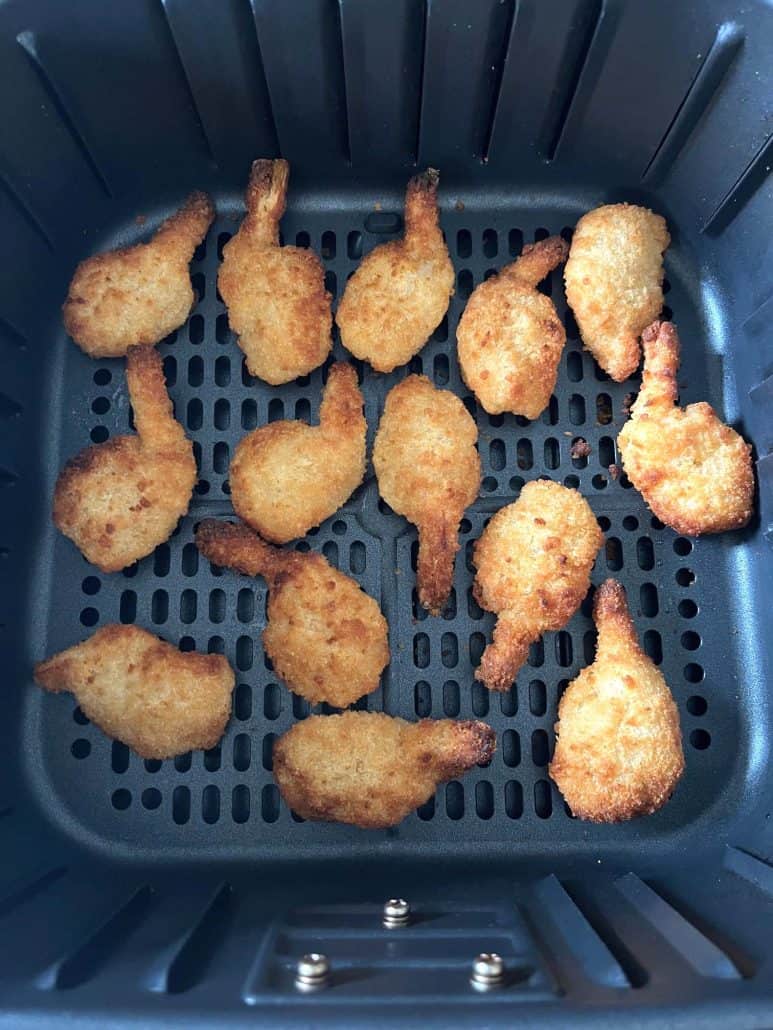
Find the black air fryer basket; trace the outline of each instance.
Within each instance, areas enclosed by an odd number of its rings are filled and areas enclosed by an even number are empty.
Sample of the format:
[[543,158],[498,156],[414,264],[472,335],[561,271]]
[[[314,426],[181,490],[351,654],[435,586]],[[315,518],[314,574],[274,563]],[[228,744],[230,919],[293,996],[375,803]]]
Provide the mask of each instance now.
[[[0,5],[0,631],[3,682],[0,883],[0,1026],[311,1025],[377,1024],[769,1026],[773,1024],[773,861],[771,745],[773,444],[771,113],[773,106],[773,8],[759,0],[475,0],[128,0],[122,3],[7,0]],[[265,583],[209,567],[191,542],[198,519],[230,513],[228,460],[243,433],[276,418],[316,418],[325,369],[276,389],[248,376],[215,284],[223,246],[238,226],[250,161],[278,155],[291,162],[284,240],[318,250],[335,303],[363,254],[402,231],[402,195],[409,176],[430,165],[441,169],[441,220],[457,273],[448,316],[409,367],[467,399],[478,423],[483,471],[482,493],[464,520],[451,604],[442,618],[427,617],[414,596],[416,531],[380,502],[372,472],[346,506],[297,546],[319,550],[380,601],[390,624],[392,659],[380,689],[359,705],[407,717],[481,717],[498,732],[494,762],[446,785],[398,827],[382,833],[298,820],[281,801],[271,773],[272,742],[310,709],[279,683],[261,648]],[[666,216],[673,241],[666,255],[666,316],[677,322],[682,342],[681,403],[706,399],[754,444],[759,497],[749,529],[694,541],[663,527],[623,477],[610,476],[627,395],[639,381],[611,382],[582,348],[557,271],[545,285],[568,329],[555,395],[539,420],[485,415],[461,382],[455,347],[456,323],[473,288],[532,241],[570,231],[585,210],[622,199],[646,205]],[[562,632],[545,634],[508,694],[490,695],[471,675],[493,624],[472,599],[471,548],[489,515],[539,476],[580,488],[607,535],[593,582],[612,574],[626,586],[638,635],[673,689],[683,728],[687,770],[672,800],[656,815],[614,827],[572,819],[547,774],[559,693],[593,655],[594,634],[587,603]],[[59,310],[76,262],[99,250],[144,239],[194,187],[213,193],[219,217],[190,267],[198,301],[187,323],[160,346],[177,415],[194,441],[200,476],[191,509],[169,542],[123,573],[102,576],[50,523],[50,498],[57,471],[79,448],[128,430],[129,412],[122,360],[90,360],[65,336]],[[91,726],[69,695],[47,696],[31,683],[32,664],[110,622],[136,623],[187,649],[224,653],[237,671],[233,716],[220,746],[162,763],[141,760]],[[495,950],[505,959],[509,980],[499,991],[475,992],[468,981],[475,955]],[[333,973],[328,988],[307,995],[294,987],[297,959],[308,951],[327,954]],[[407,369],[383,377],[360,365],[371,441],[386,394]],[[410,901],[414,919],[403,929],[382,929],[382,905],[396,895]],[[590,443],[590,456],[571,458],[577,437]]]

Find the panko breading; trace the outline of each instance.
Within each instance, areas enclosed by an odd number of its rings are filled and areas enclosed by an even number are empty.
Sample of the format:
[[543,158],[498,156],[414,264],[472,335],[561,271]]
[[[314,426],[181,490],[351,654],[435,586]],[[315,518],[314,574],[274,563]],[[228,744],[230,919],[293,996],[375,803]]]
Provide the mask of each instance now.
[[169,537],[180,519],[187,511],[197,475],[192,445],[181,426],[174,418],[164,379],[162,359],[153,347],[130,348],[127,356],[126,375],[137,435],[123,435],[85,449],[68,462],[58,478],[53,497],[53,521],[60,531],[72,540],[88,560],[106,572],[115,572],[149,554]]
[[231,499],[236,513],[266,539],[278,544],[298,538],[336,512],[364,479],[367,425],[363,412],[363,401],[354,367],[339,362],[331,367],[321,402],[318,427],[291,420],[276,421],[258,428],[243,438],[236,447],[230,468]]
[[377,372],[389,372],[408,361],[420,351],[447,311],[454,284],[454,271],[438,220],[437,195],[439,173],[431,168],[409,181],[405,199],[405,234],[403,239],[382,244],[365,257],[347,284],[336,315],[343,345],[357,358],[368,361]]
[[81,263],[74,274],[63,309],[64,324],[67,332],[86,353],[95,358],[124,356],[131,346],[156,344],[185,322],[195,301],[188,267],[197,246],[203,241],[215,216],[214,206],[206,193],[194,192],[181,209],[162,224],[150,242],[95,255]]
[[482,722],[425,719],[415,724],[381,713],[353,711],[334,716],[314,716],[296,724],[275,743],[273,753],[273,773],[283,798],[290,808],[305,819],[337,821],[372,830],[394,826],[432,796],[438,784],[457,777],[477,764],[489,763],[497,745],[494,731]]
[[597,591],[594,601],[594,617],[598,630],[596,658],[566,689],[559,706],[554,758],[548,770],[575,816],[597,822],[616,822],[655,812],[667,802],[684,770],[684,761],[678,711],[664,677],[640,648],[621,584],[609,578]]
[[544,631],[561,629],[577,610],[590,587],[590,573],[597,553],[603,542],[603,535],[587,502],[578,491],[549,481],[532,481],[524,486],[517,501],[499,510],[493,517],[475,546],[474,561],[477,571],[473,588],[475,598],[483,609],[497,613],[492,643],[487,646],[475,674],[489,689],[503,691],[509,689],[527,657],[530,644],[538,639]]
[[526,247],[516,261],[506,266],[495,276],[481,283],[472,294],[460,320],[457,332],[458,358],[463,379],[489,414],[509,412],[535,420],[547,405],[555,385],[559,361],[566,339],[564,327],[551,300],[536,289],[539,282],[567,258],[568,246],[561,237],[552,237]]
[[677,371],[679,364],[679,341],[675,326],[668,322],[655,322],[645,330],[642,338],[645,356],[642,387],[631,409],[631,417],[619,433],[618,443],[625,472],[658,518],[678,532],[693,536],[740,528],[749,522],[753,509],[754,480],[750,447],[738,433],[720,421],[711,406],[705,402],[693,403],[684,408],[677,406]]
[[286,383],[315,369],[325,360],[331,349],[331,295],[325,290],[323,265],[313,250],[279,244],[279,223],[284,213],[289,171],[287,160],[258,160],[253,163],[246,193],[247,213],[239,230],[223,249],[223,260],[218,277],[218,289],[228,309],[229,324],[236,334],[250,373],[273,385]]
[[464,511],[478,496],[482,467],[476,447],[478,433],[475,423],[458,397],[448,391],[438,389],[424,376],[411,375],[391,389],[387,397],[373,449],[373,461],[381,495],[389,505],[416,525],[419,533],[417,579],[419,602],[434,615],[439,614],[448,598],[453,581],[454,557],[458,549],[458,529]]
[[616,381],[623,381],[637,369],[640,358],[639,336],[647,325],[660,314],[663,304],[663,254],[671,242],[665,220],[648,209],[628,204],[615,204],[600,207],[584,215],[577,224],[565,270],[566,295],[579,327],[583,341],[601,367]]
[[263,644],[277,674],[291,690],[315,704],[322,701],[343,708],[378,688],[381,674],[390,660],[387,624],[376,602],[362,590],[356,582],[333,567],[319,554],[279,550],[267,544],[245,526],[206,519],[197,529],[196,542],[201,553],[215,564],[228,567],[250,576],[263,575],[269,587],[267,622],[263,635]]
[[216,654],[184,653],[138,626],[112,624],[99,629],[86,641],[37,664],[34,670],[35,682],[49,692],[72,691],[85,715],[109,736],[123,742],[144,759],[164,759],[193,750],[213,748],[221,738],[230,715],[234,674],[225,657]]

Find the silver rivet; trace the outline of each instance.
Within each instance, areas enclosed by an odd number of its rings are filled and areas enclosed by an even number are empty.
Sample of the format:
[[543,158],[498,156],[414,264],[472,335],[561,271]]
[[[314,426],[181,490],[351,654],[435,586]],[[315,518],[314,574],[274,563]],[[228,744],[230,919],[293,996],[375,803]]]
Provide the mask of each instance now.
[[409,924],[411,917],[411,912],[410,905],[404,899],[394,899],[387,900],[383,910],[383,927],[390,929],[404,927]]
[[298,962],[296,972],[295,985],[298,990],[308,992],[324,988],[328,983],[330,971],[330,963],[325,955],[318,953],[310,953],[302,956]]
[[472,966],[471,984],[476,990],[485,991],[501,987],[504,981],[504,962],[497,953],[481,953],[475,959]]

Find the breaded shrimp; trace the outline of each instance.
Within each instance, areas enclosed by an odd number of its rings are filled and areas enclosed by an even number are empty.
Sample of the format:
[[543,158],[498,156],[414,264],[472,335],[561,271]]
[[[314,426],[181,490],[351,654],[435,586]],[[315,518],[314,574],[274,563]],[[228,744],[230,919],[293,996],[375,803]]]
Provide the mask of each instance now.
[[595,592],[594,615],[598,630],[596,658],[569,686],[561,698],[556,726],[557,742],[549,771],[575,816],[597,822],[616,822],[652,813],[665,805],[685,769],[678,711],[664,677],[640,647],[621,584],[610,578]]
[[663,255],[670,242],[665,220],[648,209],[628,204],[614,204],[600,207],[584,215],[577,224],[565,270],[566,296],[577,321],[583,341],[601,367],[616,381],[620,382],[631,376],[638,366],[640,358],[639,336],[647,325],[660,314],[663,304]]
[[323,363],[331,349],[331,295],[325,290],[323,265],[312,249],[279,245],[279,223],[284,213],[289,171],[287,160],[257,160],[253,163],[246,193],[247,213],[238,232],[225,246],[218,278],[219,291],[228,309],[229,322],[245,355],[248,372],[273,385],[283,384],[308,373]]
[[629,478],[658,518],[678,532],[693,536],[740,528],[748,523],[752,515],[754,483],[750,446],[732,429],[720,421],[710,405],[705,401],[678,408],[676,375],[679,364],[679,341],[675,326],[668,322],[655,322],[643,332],[645,358],[642,387],[631,409],[631,417],[617,437],[624,468]]
[[230,469],[231,498],[236,513],[265,538],[275,543],[284,543],[299,537],[337,511],[362,481],[365,473],[366,421],[363,412],[363,401],[354,368],[343,362],[332,366],[324,389],[317,428],[300,421],[283,420],[264,425],[244,437],[236,447]]
[[528,655],[529,647],[544,631],[561,629],[577,610],[590,587],[590,572],[604,537],[587,502],[578,491],[549,481],[532,481],[524,486],[517,501],[499,510],[493,517],[475,546],[474,560],[477,570],[473,588],[475,598],[483,609],[497,613],[492,643],[487,646],[475,674],[490,690],[508,690]]
[[405,234],[403,239],[382,244],[365,257],[347,285],[336,315],[343,345],[356,357],[368,361],[377,372],[389,372],[408,361],[420,351],[447,311],[454,284],[454,271],[438,221],[437,195],[439,173],[431,168],[409,181],[405,199]]
[[458,548],[458,530],[464,511],[476,498],[480,489],[481,465],[476,446],[478,433],[475,423],[460,400],[449,391],[437,389],[427,377],[411,375],[391,389],[387,397],[373,449],[373,461],[381,495],[392,508],[415,524],[419,532],[417,583],[420,603],[434,615],[439,614],[448,598],[453,581],[454,557]]
[[207,749],[215,746],[224,732],[230,713],[234,674],[225,658],[216,654],[184,653],[138,626],[112,624],[99,629],[87,640],[37,664],[34,670],[35,681],[49,692],[73,692],[85,715],[109,736],[126,744],[143,759],[164,759],[195,749]]
[[382,671],[389,662],[388,629],[377,602],[364,593],[356,582],[333,567],[319,554],[280,550],[267,544],[245,526],[206,519],[197,529],[196,544],[203,555],[215,564],[228,567],[250,576],[263,575],[269,587],[268,620],[263,635],[263,644],[277,674],[291,690],[315,704],[323,701],[341,709],[377,689]]
[[149,242],[96,255],[81,263],[74,274],[63,309],[65,330],[91,358],[124,356],[130,346],[156,344],[185,322],[195,301],[188,268],[196,247],[203,241],[215,216],[214,206],[207,194],[196,192],[190,195],[181,209],[164,222]]
[[164,379],[162,359],[153,347],[130,348],[127,356],[126,373],[129,396],[133,407],[136,435],[123,435],[85,449],[69,461],[58,478],[53,497],[53,520],[58,529],[72,540],[88,560],[106,572],[115,572],[149,554],[169,537],[180,519],[187,511],[197,474],[192,445],[181,426],[174,418]]
[[370,830],[394,826],[432,796],[438,784],[457,777],[477,764],[489,763],[497,745],[494,731],[485,723],[423,720],[414,724],[382,713],[353,711],[334,716],[313,716],[297,723],[273,745],[273,773],[285,802],[297,814],[306,819],[338,821]]
[[551,300],[537,290],[537,284],[567,258],[568,246],[561,237],[555,236],[525,247],[516,261],[504,267],[499,274],[483,282],[475,289],[462,315],[457,332],[458,355],[462,377],[489,414],[509,412],[535,420],[548,404],[556,382],[558,365],[565,342],[565,331]]

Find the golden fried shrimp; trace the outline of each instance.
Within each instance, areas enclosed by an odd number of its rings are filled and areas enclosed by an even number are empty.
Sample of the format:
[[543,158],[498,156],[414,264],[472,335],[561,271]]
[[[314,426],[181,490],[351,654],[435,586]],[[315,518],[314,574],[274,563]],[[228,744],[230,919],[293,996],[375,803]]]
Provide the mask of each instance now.
[[476,447],[477,427],[461,401],[449,391],[437,389],[425,376],[410,375],[388,393],[373,450],[373,461],[381,495],[388,504],[418,527],[419,541],[417,580],[420,603],[434,615],[439,614],[448,598],[453,581],[454,557],[458,548],[458,530],[464,511],[478,496],[481,474],[480,460]]
[[315,704],[323,701],[341,709],[378,688],[382,671],[389,662],[388,627],[377,603],[361,589],[355,581],[334,568],[319,554],[280,550],[267,544],[245,526],[205,519],[196,530],[196,544],[203,555],[213,563],[231,568],[250,576],[263,575],[269,587],[267,624],[263,634],[263,644],[277,674],[291,690]]
[[237,233],[225,246],[218,278],[219,291],[227,307],[230,327],[236,333],[250,373],[273,385],[283,384],[308,373],[323,363],[331,349],[331,295],[325,291],[323,265],[311,249],[279,245],[279,223],[284,213],[289,171],[287,160],[257,160],[253,163],[246,193],[247,213]]
[[601,367],[616,381],[620,382],[632,375],[640,361],[639,336],[647,325],[660,314],[663,304],[663,255],[670,242],[665,220],[648,209],[628,204],[615,204],[600,207],[584,215],[577,224],[565,270],[566,296],[578,324],[583,341]]
[[389,372],[408,361],[420,351],[447,311],[454,284],[454,271],[438,221],[437,194],[439,175],[435,169],[430,169],[409,181],[405,199],[405,234],[403,239],[382,244],[365,257],[347,285],[336,315],[343,345],[356,357],[368,361],[377,372]]
[[474,676],[492,690],[507,691],[527,657],[530,644],[537,640],[544,631],[561,629],[577,610],[590,587],[590,572],[604,537],[587,502],[578,491],[549,481],[532,481],[524,486],[517,501],[499,510],[493,517],[475,546],[473,561],[477,569],[473,589],[475,598],[482,608],[498,615],[492,642],[485,650]]
[[196,192],[190,195],[181,209],[164,222],[149,242],[96,255],[81,263],[74,274],[63,309],[65,330],[86,353],[95,358],[124,356],[131,346],[156,344],[185,322],[195,301],[188,268],[196,247],[203,241],[215,216],[214,206],[207,194]]
[[222,736],[230,714],[234,674],[226,659],[220,655],[191,652],[184,653],[138,626],[112,624],[99,629],[87,640],[35,665],[34,674],[37,683],[49,692],[72,692],[85,715],[109,736],[124,743],[144,759],[165,759],[195,749],[207,749],[215,746]]
[[655,322],[644,331],[643,341],[645,357],[642,387],[631,410],[631,416],[617,438],[625,472],[658,518],[678,532],[693,536],[740,528],[749,522],[753,509],[754,480],[750,447],[738,433],[720,421],[711,406],[705,402],[691,404],[684,408],[677,406],[677,371],[679,364],[679,339],[673,323]]
[[354,368],[343,362],[331,367],[321,402],[318,428],[299,421],[283,420],[267,424],[246,435],[236,447],[230,469],[231,498],[236,513],[266,539],[276,543],[284,543],[299,537],[337,511],[361,483],[365,474],[366,429],[362,398]]
[[295,725],[274,744],[273,773],[284,800],[295,813],[307,819],[337,821],[370,830],[394,826],[432,796],[439,783],[458,777],[477,764],[489,763],[496,748],[495,732],[485,723],[423,720],[415,724],[381,713],[351,711],[335,716],[313,716]]
[[162,360],[155,348],[139,347],[128,350],[126,376],[137,434],[119,436],[83,450],[66,464],[57,481],[53,499],[53,520],[58,529],[72,540],[88,560],[106,572],[115,572],[149,554],[169,537],[180,519],[187,511],[197,475],[192,446],[182,427],[174,418],[164,379]]
[[599,632],[595,661],[572,681],[561,698],[556,726],[557,742],[549,772],[575,816],[597,822],[616,822],[655,812],[667,802],[683,772],[684,764],[678,711],[664,677],[640,647],[621,584],[610,578],[597,590],[594,602],[594,617]]
[[503,268],[499,274],[481,283],[472,294],[459,323],[457,334],[458,358],[463,379],[489,414],[509,412],[535,420],[547,405],[555,385],[559,361],[566,339],[564,328],[550,299],[537,290],[538,283],[567,258],[568,246],[562,238],[555,236],[525,247],[517,260]]

